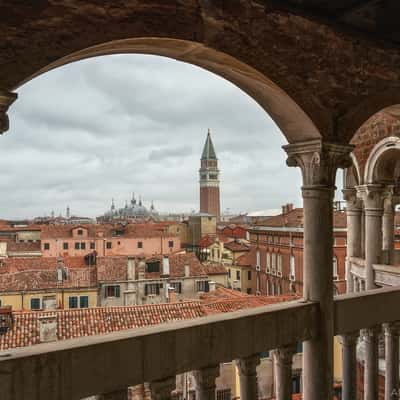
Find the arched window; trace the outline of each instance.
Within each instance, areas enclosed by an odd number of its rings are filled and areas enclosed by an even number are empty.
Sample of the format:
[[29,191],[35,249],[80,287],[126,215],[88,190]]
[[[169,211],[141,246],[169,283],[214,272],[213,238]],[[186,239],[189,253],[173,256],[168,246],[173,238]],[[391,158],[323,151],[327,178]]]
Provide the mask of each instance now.
[[333,258],[333,278],[334,280],[338,280],[338,263],[337,258],[335,255]]

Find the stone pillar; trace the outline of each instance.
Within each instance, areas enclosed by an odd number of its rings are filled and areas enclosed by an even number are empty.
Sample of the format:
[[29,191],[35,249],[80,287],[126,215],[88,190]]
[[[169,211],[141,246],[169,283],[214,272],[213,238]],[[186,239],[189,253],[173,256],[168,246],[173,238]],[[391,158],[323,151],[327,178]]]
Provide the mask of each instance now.
[[274,368],[276,376],[276,381],[275,394],[276,400],[284,400],[291,399],[292,395],[292,360],[296,350],[296,346],[291,346],[287,347],[281,348],[273,350],[272,355],[274,363]]
[[378,355],[379,341],[379,334],[381,330],[379,326],[375,326],[377,327],[367,328],[362,330],[362,335],[364,342],[364,356],[365,360],[364,365],[364,400],[378,400],[378,375],[379,359]]
[[384,210],[382,222],[382,247],[387,253],[387,257],[386,262],[388,265],[392,264],[394,260],[393,256],[394,250],[394,237],[395,213],[393,199],[393,189],[389,187],[387,191],[387,195],[384,200]]
[[175,390],[176,386],[176,377],[170,377],[165,379],[157,381],[154,381],[150,383],[151,395],[151,399],[154,400],[168,400],[172,399],[172,391]]
[[258,395],[257,377],[257,373],[256,369],[260,362],[260,357],[257,355],[253,355],[242,359],[236,360],[236,364],[238,368],[240,380],[240,400],[250,400],[257,399]]
[[126,388],[118,391],[106,393],[99,396],[99,400],[128,400],[128,388]]
[[356,349],[358,334],[358,332],[347,334],[341,336],[342,352],[343,375],[342,384],[342,400],[355,400],[357,391],[357,383],[356,374],[357,368]]
[[303,198],[304,220],[304,276],[303,295],[305,300],[319,302],[320,307],[318,332],[318,337],[304,342],[303,351],[303,395],[305,400],[319,400],[332,398],[333,379],[333,339],[334,335],[333,324],[333,205],[336,172],[339,167],[345,168],[351,165],[350,153],[353,147],[326,143],[318,140],[283,146],[288,154],[287,165],[292,166],[298,166],[302,169],[303,183],[302,192]]
[[[388,323],[383,325],[385,337],[385,366],[386,364],[385,372],[385,400],[397,400],[400,382],[399,381],[399,347],[400,323]],[[395,392],[397,396],[392,396]]]
[[354,292],[358,292],[359,290],[357,282],[357,278],[354,276],[352,277],[353,283],[353,290]]
[[219,376],[220,372],[220,368],[218,364],[218,366],[212,366],[198,370],[193,372],[195,386],[196,400],[215,400],[216,394],[216,386],[215,379]]
[[9,92],[0,90],[0,134],[2,134],[8,130],[9,128],[9,119],[7,113],[8,110],[11,104],[15,101],[17,97],[16,93]]
[[346,271],[346,290],[348,294],[354,291],[353,281],[351,274],[351,264],[349,261],[350,257],[361,257],[361,242],[362,238],[361,233],[361,225],[362,209],[360,200],[358,198],[356,189],[345,189],[343,192],[343,196],[346,201],[347,232]]
[[382,222],[384,190],[383,185],[369,184],[356,187],[359,197],[363,199],[365,210],[365,270],[366,290],[370,290],[376,288],[374,280],[374,274],[373,265],[381,263],[382,247]]

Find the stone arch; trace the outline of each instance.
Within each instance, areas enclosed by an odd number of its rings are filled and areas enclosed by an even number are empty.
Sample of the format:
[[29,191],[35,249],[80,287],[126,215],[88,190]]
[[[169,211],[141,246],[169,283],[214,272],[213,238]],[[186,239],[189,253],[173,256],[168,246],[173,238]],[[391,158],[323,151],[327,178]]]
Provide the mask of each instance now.
[[395,136],[392,136],[385,138],[375,145],[368,157],[365,168],[364,175],[364,183],[380,183],[393,184],[399,181],[400,177],[400,138]]
[[248,65],[229,55],[213,49],[200,43],[184,40],[151,37],[147,38],[138,38],[119,40],[108,42],[77,51],[50,63],[26,78],[13,87],[13,91],[30,80],[55,68],[77,61],[93,57],[114,54],[149,54],[163,56],[192,64],[201,67],[222,77],[233,83],[255,100],[271,117],[279,127],[289,143],[321,138],[319,131],[312,120],[288,94],[264,75]]

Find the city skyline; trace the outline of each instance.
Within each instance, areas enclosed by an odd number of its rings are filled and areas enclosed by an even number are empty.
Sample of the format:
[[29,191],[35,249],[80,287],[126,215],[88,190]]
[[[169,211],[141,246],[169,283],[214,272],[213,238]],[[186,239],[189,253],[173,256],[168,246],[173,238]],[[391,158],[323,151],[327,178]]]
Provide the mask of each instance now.
[[[11,130],[1,138],[0,179],[3,194],[0,202],[2,218],[24,218],[49,214],[54,210],[56,215],[69,204],[72,213],[92,217],[103,214],[109,207],[112,198],[122,205],[130,192],[141,193],[145,202],[149,203],[153,200],[158,212],[190,212],[199,209],[198,176],[199,160],[208,128],[210,128],[218,155],[221,174],[221,210],[242,213],[261,209],[276,208],[289,201],[301,206],[299,191],[301,173],[293,168],[284,168],[285,154],[280,148],[285,142],[283,135],[267,114],[248,96],[230,82],[197,67],[161,57],[138,55],[101,57],[72,64],[52,71],[31,81],[18,90],[20,97],[10,109]],[[13,181],[21,182],[11,191],[7,190]]]

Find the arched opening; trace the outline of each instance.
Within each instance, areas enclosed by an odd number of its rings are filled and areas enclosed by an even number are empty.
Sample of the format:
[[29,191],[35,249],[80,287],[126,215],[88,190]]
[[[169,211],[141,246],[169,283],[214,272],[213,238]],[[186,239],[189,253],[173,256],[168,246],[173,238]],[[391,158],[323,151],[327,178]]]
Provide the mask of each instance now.
[[17,90],[22,85],[35,77],[53,69],[72,62],[96,56],[115,54],[149,54],[163,56],[171,58],[201,67],[218,75],[230,81],[249,95],[269,114],[285,136],[288,142],[291,143],[321,138],[320,133],[311,119],[285,92],[265,76],[248,65],[230,56],[203,45],[199,43],[181,40],[151,37],[120,40],[109,42],[91,47],[72,53],[53,62],[35,72],[14,86],[13,90]]

